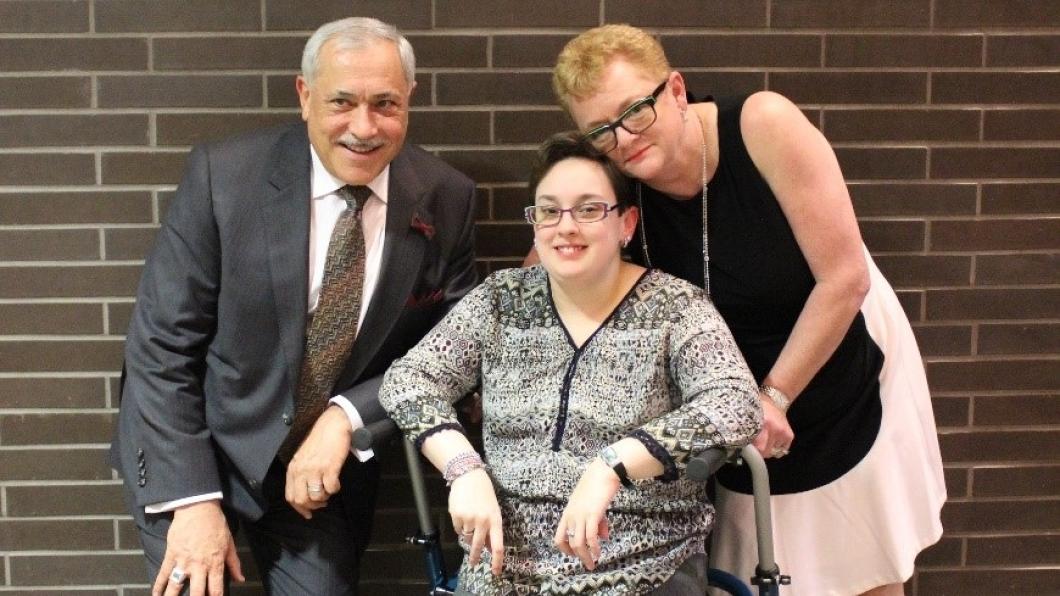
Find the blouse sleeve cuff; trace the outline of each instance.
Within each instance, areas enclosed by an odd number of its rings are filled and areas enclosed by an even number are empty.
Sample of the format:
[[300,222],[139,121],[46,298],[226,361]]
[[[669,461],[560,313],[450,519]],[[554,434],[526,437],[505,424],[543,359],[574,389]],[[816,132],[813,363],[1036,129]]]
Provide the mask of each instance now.
[[464,429],[461,424],[454,422],[450,422],[437,425],[419,434],[414,441],[414,445],[417,451],[421,450],[424,441],[432,435],[445,430],[455,430],[464,434]]
[[679,473],[674,459],[666,449],[648,433],[640,429],[635,429],[629,435],[642,443],[652,456],[656,458],[664,466],[664,473],[658,478],[663,482],[671,482],[678,479]]

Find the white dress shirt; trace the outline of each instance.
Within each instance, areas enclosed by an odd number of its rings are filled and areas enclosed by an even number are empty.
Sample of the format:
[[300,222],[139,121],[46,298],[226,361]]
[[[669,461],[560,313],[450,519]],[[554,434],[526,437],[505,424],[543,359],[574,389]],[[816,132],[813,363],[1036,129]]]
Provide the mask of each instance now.
[[[312,162],[310,195],[311,205],[309,240],[309,279],[308,312],[313,313],[318,304],[328,246],[335,226],[340,215],[347,207],[345,200],[337,193],[346,183],[334,177],[324,166],[312,145],[310,149]],[[385,227],[389,182],[389,164],[378,176],[366,185],[372,191],[372,195],[362,207],[361,224],[366,246],[365,271],[358,324],[358,330],[367,311],[379,277],[385,237]],[[160,513],[198,502],[221,499],[223,495],[218,491],[145,506],[145,513]],[[329,399],[331,403],[343,409],[349,419],[353,430],[364,427],[363,420],[348,398],[340,394]],[[372,450],[364,451],[350,448],[360,461],[366,461],[374,455]]]

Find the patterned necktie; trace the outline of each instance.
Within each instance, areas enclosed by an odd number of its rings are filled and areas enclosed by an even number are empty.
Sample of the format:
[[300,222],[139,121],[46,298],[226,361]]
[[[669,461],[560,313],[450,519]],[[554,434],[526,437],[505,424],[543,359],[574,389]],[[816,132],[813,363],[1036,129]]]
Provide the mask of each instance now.
[[279,451],[280,459],[288,462],[328,404],[333,385],[348,359],[357,333],[365,268],[365,243],[361,224],[360,211],[372,192],[367,186],[345,186],[336,193],[347,202],[347,209],[340,214],[329,242],[317,307],[307,323],[306,344],[295,403],[296,409],[291,431]]

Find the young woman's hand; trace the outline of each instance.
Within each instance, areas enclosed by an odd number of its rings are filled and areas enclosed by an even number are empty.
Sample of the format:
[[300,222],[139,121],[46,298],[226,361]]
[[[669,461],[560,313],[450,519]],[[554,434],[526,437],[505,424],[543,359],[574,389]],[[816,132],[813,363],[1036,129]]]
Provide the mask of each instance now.
[[600,541],[609,539],[609,530],[606,514],[608,507],[621,486],[620,480],[615,472],[599,458],[595,458],[586,468],[570,497],[562,515],[554,537],[554,544],[562,552],[568,555],[578,557],[588,570],[593,570],[601,554]]
[[461,475],[452,482],[449,497],[449,511],[451,515],[454,530],[460,538],[470,546],[469,557],[469,564],[473,566],[479,562],[483,548],[488,548],[491,555],[491,568],[494,575],[499,575],[503,565],[504,550],[501,512],[492,482],[487,472],[483,469],[476,469]]

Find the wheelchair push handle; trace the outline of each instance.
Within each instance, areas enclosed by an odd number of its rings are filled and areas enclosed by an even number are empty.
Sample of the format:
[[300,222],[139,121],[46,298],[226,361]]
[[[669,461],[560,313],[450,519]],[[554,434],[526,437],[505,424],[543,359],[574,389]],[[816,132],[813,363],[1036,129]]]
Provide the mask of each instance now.
[[368,423],[355,431],[352,436],[353,446],[360,450],[369,450],[382,444],[398,433],[398,429],[395,423],[389,418],[384,418],[380,420]]

